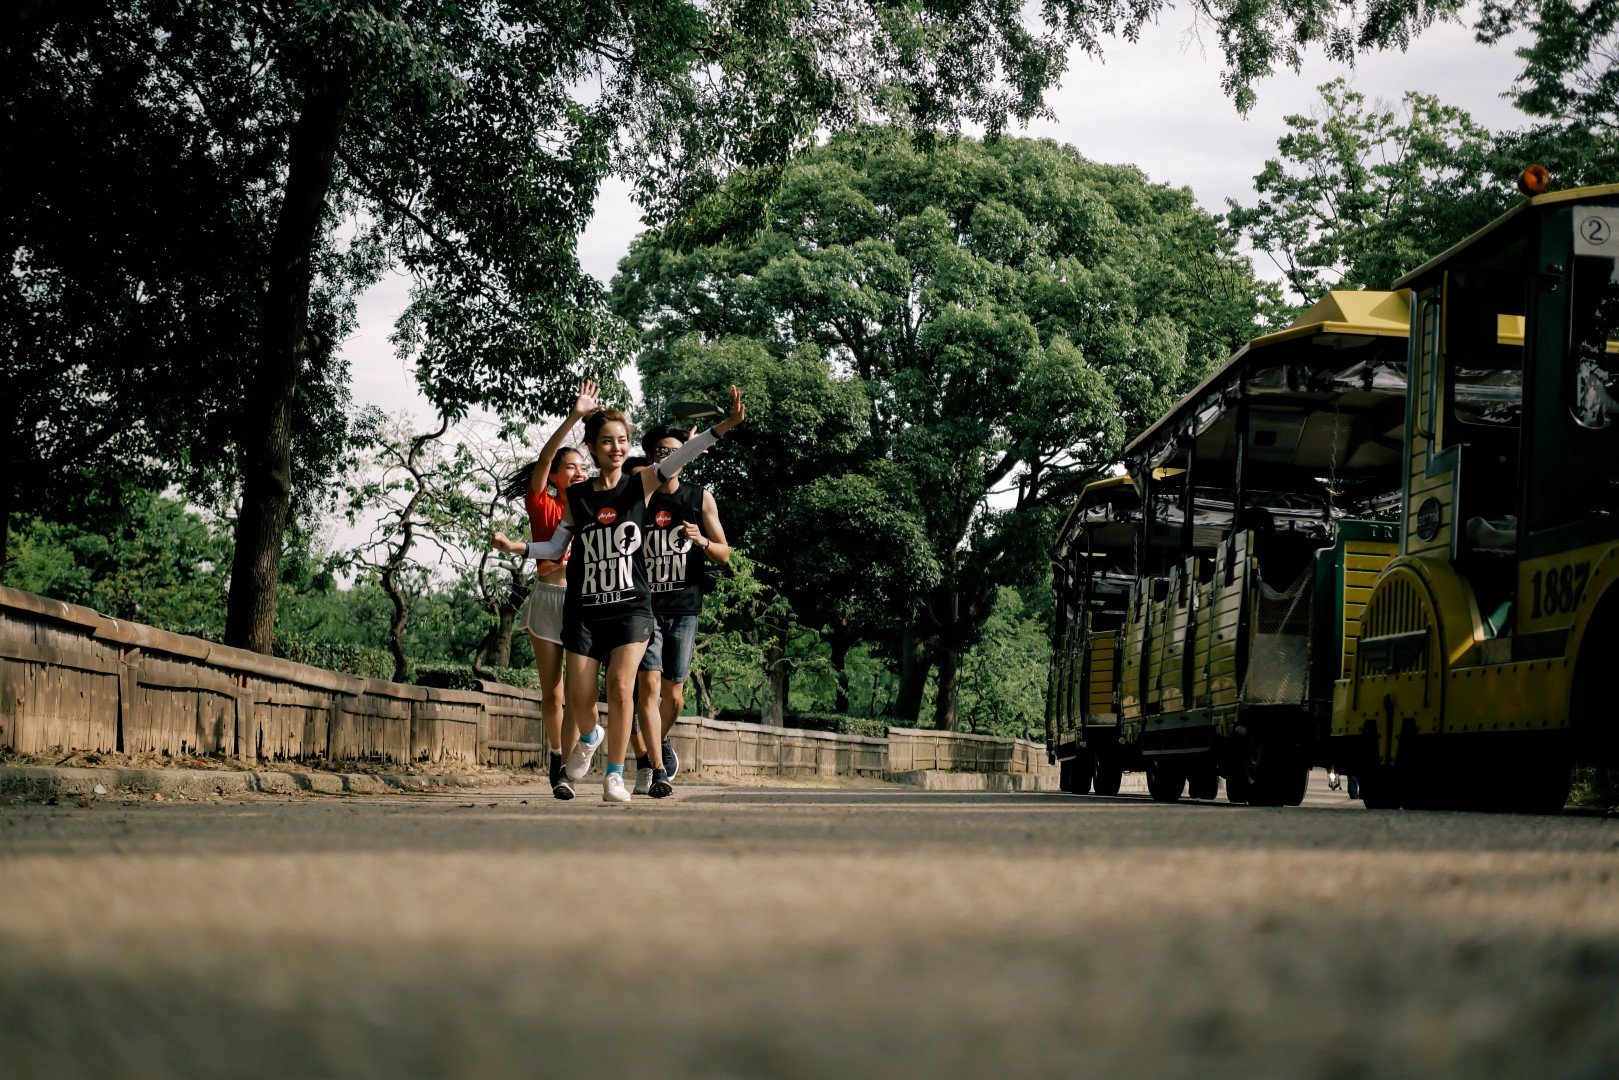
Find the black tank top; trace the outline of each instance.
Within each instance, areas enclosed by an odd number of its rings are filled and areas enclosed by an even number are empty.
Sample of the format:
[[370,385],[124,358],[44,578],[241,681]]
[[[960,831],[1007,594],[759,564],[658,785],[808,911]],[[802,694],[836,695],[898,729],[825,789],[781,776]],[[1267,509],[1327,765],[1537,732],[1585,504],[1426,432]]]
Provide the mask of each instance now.
[[567,569],[564,619],[566,623],[637,616],[650,616],[651,612],[643,551],[647,517],[643,483],[638,475],[624,474],[616,488],[597,491],[594,482],[574,485],[566,490],[574,527]]
[[703,571],[706,558],[700,547],[687,540],[681,527],[686,522],[697,522],[700,528],[704,489],[698,485],[682,482],[673,493],[667,494],[655,491],[648,505],[650,523],[647,531],[645,562],[654,611],[667,614],[696,614],[701,612],[703,594]]

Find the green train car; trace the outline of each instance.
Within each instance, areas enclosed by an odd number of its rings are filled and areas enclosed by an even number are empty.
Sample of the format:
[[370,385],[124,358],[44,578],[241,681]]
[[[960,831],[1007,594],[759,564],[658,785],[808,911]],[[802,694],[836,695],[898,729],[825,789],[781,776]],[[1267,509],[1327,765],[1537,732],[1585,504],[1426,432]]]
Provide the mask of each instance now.
[[1253,340],[1124,451],[1128,475],[1089,485],[1062,528],[1055,551],[1056,624],[1048,714],[1048,741],[1068,790],[1117,793],[1123,770],[1143,770],[1154,799],[1216,798],[1222,775],[1231,801],[1281,805],[1301,800],[1312,756],[1329,731],[1334,683],[1352,662],[1364,603],[1381,568],[1397,554],[1409,310],[1404,292],[1333,292],[1285,330]]

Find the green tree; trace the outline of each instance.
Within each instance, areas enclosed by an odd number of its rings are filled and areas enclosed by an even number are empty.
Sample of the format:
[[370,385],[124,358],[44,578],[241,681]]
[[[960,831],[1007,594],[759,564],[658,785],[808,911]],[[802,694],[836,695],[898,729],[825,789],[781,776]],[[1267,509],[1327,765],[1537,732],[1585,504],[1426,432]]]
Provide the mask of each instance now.
[[[1190,191],[1151,184],[1134,168],[1098,165],[1050,141],[948,139],[926,153],[899,130],[866,128],[831,139],[784,170],[766,210],[766,226],[741,241],[726,240],[723,222],[734,204],[724,189],[680,227],[640,237],[614,285],[615,309],[643,331],[642,376],[653,400],[717,394],[724,380],[743,384],[751,415],[714,468],[749,470],[720,494],[733,517],[744,507],[739,542],[762,551],[771,546],[785,581],[823,581],[801,529],[815,529],[816,502],[835,492],[869,492],[862,529],[884,511],[906,523],[893,536],[925,536],[931,560],[919,559],[905,541],[874,552],[866,572],[846,577],[841,601],[849,611],[871,567],[915,589],[890,609],[905,624],[898,714],[915,721],[930,668],[939,671],[935,723],[955,726],[958,662],[994,603],[997,587],[1043,573],[1050,515],[1116,456],[1126,435],[1143,427],[1252,331],[1262,289],[1234,248],[1236,237],[1194,206]],[[812,357],[860,396],[820,415],[813,406],[784,425],[809,437],[777,439],[774,401],[752,397],[761,353],[790,368]],[[855,474],[871,475],[878,491],[847,482]],[[688,358],[701,348],[709,364],[699,372]],[[774,508],[796,489],[807,502]]]
[[795,488],[763,510],[758,527],[752,531],[763,545],[761,556],[791,569],[783,575],[781,587],[801,621],[819,629],[828,646],[830,667],[837,675],[833,711],[845,714],[849,706],[845,669],[848,650],[866,638],[890,639],[902,632],[913,612],[916,598],[938,585],[941,573],[933,547],[915,512],[896,513],[896,508],[907,505],[902,473],[888,463],[875,462],[880,479],[855,473],[817,478]]
[[117,503],[99,504],[91,521],[79,523],[31,519],[18,531],[11,574],[15,587],[91,608],[110,617],[149,624],[162,629],[218,640],[222,634],[229,541],[226,525],[188,508],[183,503],[146,490],[128,489]]
[[1001,586],[980,635],[961,662],[961,713],[972,732],[1014,738],[1032,738],[1043,729],[1050,646],[1049,627],[1029,609],[1018,590]]
[[382,640],[395,659],[395,681],[405,681],[413,659],[427,659],[406,648],[416,601],[453,595],[479,613],[483,631],[474,648],[452,656],[482,673],[485,664],[510,665],[515,616],[533,580],[531,568],[521,559],[502,558],[490,550],[490,536],[498,529],[517,535],[527,531],[521,510],[498,501],[501,479],[520,463],[506,446],[462,437],[452,445],[444,441],[449,422],[443,419],[433,432],[416,432],[404,418],[374,426],[360,468],[344,484],[344,511],[351,526],[364,519],[376,521],[371,535],[347,554],[347,566],[361,570],[361,581],[379,586],[392,610]]
[[[913,514],[893,512],[911,501],[905,478],[889,468],[868,476],[874,464],[864,446],[870,403],[860,382],[838,378],[816,344],[806,344],[779,358],[757,340],[738,336],[706,343],[695,331],[673,341],[668,348],[643,351],[642,365],[647,411],[654,417],[666,416],[670,402],[695,398],[722,400],[729,384],[739,385],[748,404],[749,421],[726,441],[725,448],[694,463],[683,476],[713,488],[729,537],[746,543],[769,587],[780,592],[796,619],[825,633],[834,669],[841,671],[848,647],[865,637],[890,633],[903,623],[917,593],[938,583],[938,566]],[[771,701],[786,703],[790,663],[772,663]],[[784,636],[766,646],[776,660],[785,656],[792,645]],[[785,635],[796,621],[779,619],[769,624]],[[620,278],[621,286],[638,288],[634,279]],[[838,709],[847,703],[839,682]],[[860,589],[850,589],[858,574]]]
[[[5,538],[12,515],[61,515],[58,493],[115,476],[157,490],[177,479],[191,498],[223,506],[237,476],[237,433],[251,371],[276,178],[285,163],[275,128],[260,125],[251,91],[255,58],[245,52],[202,65],[160,35],[149,5],[90,4],[40,5],[19,12],[64,16],[49,24],[0,35],[0,156],[0,234],[10,270],[0,281],[0,379],[8,389],[6,416],[0,423],[0,570],[6,562]],[[327,232],[309,254],[318,274],[308,300],[309,347],[303,352],[301,407],[289,434],[301,467],[291,478],[294,509],[309,509],[345,440],[346,371],[332,346],[352,325],[352,293],[374,276],[374,253],[366,244],[338,245]]]
[[1611,163],[1613,142],[1619,137],[1619,3],[1614,0],[1589,0],[1583,4],[1562,0],[1486,0],[1477,23],[1479,40],[1490,44],[1527,27],[1532,43],[1515,51],[1525,65],[1512,86],[1513,103],[1529,115],[1543,117],[1606,140]]
[[700,635],[695,651],[692,678],[697,690],[697,706],[708,715],[734,710],[757,714],[760,722],[781,726],[791,690],[793,672],[809,669],[819,672],[826,668],[815,632],[799,623],[788,600],[770,583],[776,575],[734,547],[727,569],[716,572],[705,595],[702,623],[708,629]]
[[1611,183],[1619,177],[1619,1],[1599,0],[1578,4],[1562,0],[1519,2],[1492,0],[1483,5],[1477,26],[1479,39],[1490,44],[1527,27],[1532,43],[1515,51],[1524,64],[1509,93],[1518,109],[1543,121],[1535,127],[1501,136],[1498,150],[1509,170],[1535,161],[1547,166],[1558,186]]
[[411,661],[403,646],[410,609],[406,586],[409,579],[431,580],[437,559],[430,554],[425,564],[417,550],[419,542],[435,553],[443,554],[443,540],[435,525],[441,522],[453,488],[444,465],[445,449],[439,441],[449,426],[445,418],[433,432],[416,433],[404,421],[378,427],[370,442],[372,451],[366,472],[348,481],[345,511],[351,526],[363,517],[379,514],[371,536],[352,552],[352,565],[357,565],[380,586],[393,608],[385,640],[394,660],[393,681],[406,682]]
[[[256,302],[240,371],[246,405],[233,417],[241,488],[227,630],[231,643],[269,650],[284,536],[293,506],[297,434],[323,386],[333,338],[319,317],[320,293],[355,282],[325,264],[335,223],[353,212],[372,251],[413,274],[415,292],[396,334],[430,399],[451,418],[478,402],[500,408],[520,397],[562,402],[582,360],[604,367],[617,346],[592,281],[579,270],[574,249],[602,175],[615,168],[630,176],[658,221],[674,221],[736,168],[747,178],[728,185],[742,220],[769,190],[774,169],[823,128],[844,128],[860,118],[897,118],[925,136],[969,118],[992,131],[1041,112],[1043,92],[1060,78],[1071,47],[1098,54],[1103,35],[1132,35],[1165,6],[1160,0],[1099,7],[1076,0],[1050,0],[1031,26],[1021,5],[964,0],[828,5],[795,0],[643,0],[611,5],[583,0],[379,4],[372,0],[299,0],[206,4],[158,0],[78,5],[42,0],[7,9],[4,60],[17,72],[47,53],[69,68],[99,66],[120,45],[153,77],[100,86],[73,106],[76,119],[95,115],[125,94],[140,105],[167,104],[174,136],[194,157],[247,164],[249,172],[203,191],[189,209],[200,218],[262,208],[242,283]],[[1409,0],[1362,9],[1352,0],[1320,7],[1270,3],[1194,9],[1217,27],[1238,107],[1251,101],[1250,83],[1316,41],[1343,59],[1364,47],[1403,42],[1453,5]],[[206,294],[184,309],[189,317],[215,307]],[[111,176],[112,154],[93,161]],[[13,261],[28,248],[11,236]]]
[[1260,199],[1250,208],[1228,199],[1229,219],[1282,273],[1299,306],[1308,306],[1329,289],[1389,288],[1399,276],[1500,213],[1509,198],[1489,173],[1492,136],[1466,113],[1425,94],[1407,93],[1398,108],[1368,101],[1341,78],[1320,86],[1321,104],[1312,116],[1286,116],[1287,133],[1277,141],[1279,156],[1268,161],[1254,180]]

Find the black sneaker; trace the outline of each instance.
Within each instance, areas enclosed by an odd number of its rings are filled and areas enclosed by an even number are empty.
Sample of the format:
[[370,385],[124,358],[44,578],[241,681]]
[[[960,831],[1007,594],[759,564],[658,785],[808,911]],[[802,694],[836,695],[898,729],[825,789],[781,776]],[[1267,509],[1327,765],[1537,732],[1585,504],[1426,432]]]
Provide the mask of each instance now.
[[661,750],[663,761],[667,774],[667,779],[671,780],[679,773],[679,758],[670,740],[664,738],[661,742]]
[[563,759],[561,753],[551,752],[549,756],[548,778],[553,789],[563,777]]
[[564,775],[552,785],[552,792],[555,799],[565,801],[573,799],[575,795],[573,783]]
[[652,773],[652,779],[647,793],[653,798],[658,799],[665,798],[672,794],[673,787],[669,780],[668,774],[665,769],[654,769]]

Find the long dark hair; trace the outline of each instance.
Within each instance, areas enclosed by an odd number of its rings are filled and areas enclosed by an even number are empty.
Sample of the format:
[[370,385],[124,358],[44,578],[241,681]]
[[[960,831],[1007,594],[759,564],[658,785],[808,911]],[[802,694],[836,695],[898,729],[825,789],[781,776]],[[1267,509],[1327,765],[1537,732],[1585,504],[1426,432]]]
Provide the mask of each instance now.
[[537,459],[519,467],[503,479],[497,493],[499,499],[507,501],[522,500],[526,496],[535,470],[545,465],[544,476],[548,477],[555,472],[564,454],[577,454],[584,456],[578,447],[566,446],[559,449],[548,463]]

